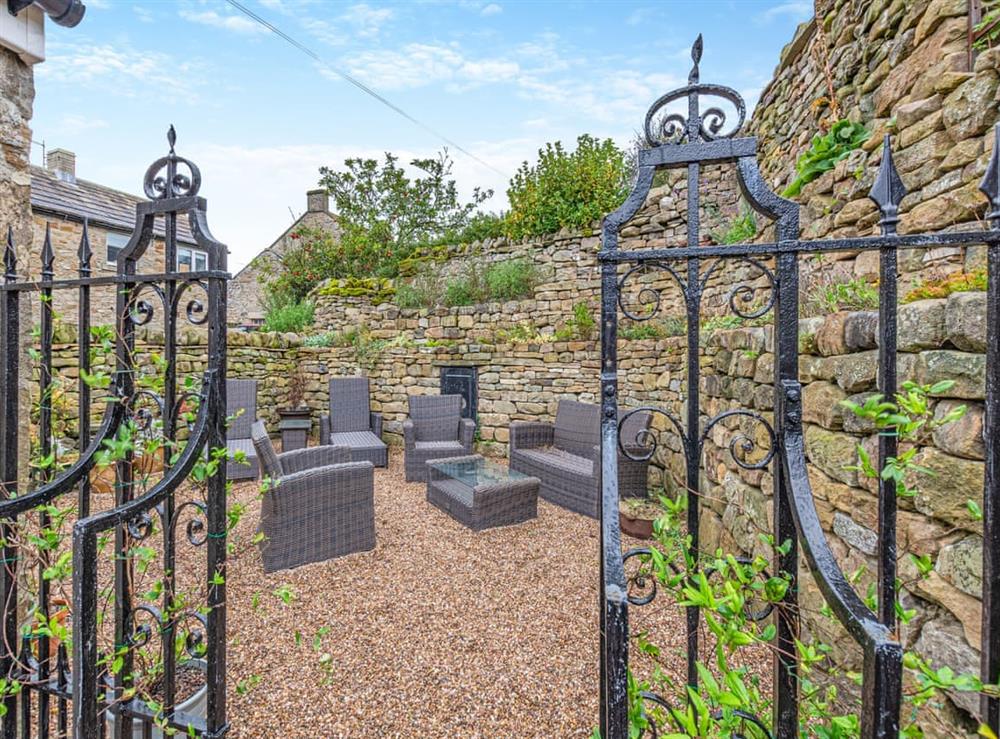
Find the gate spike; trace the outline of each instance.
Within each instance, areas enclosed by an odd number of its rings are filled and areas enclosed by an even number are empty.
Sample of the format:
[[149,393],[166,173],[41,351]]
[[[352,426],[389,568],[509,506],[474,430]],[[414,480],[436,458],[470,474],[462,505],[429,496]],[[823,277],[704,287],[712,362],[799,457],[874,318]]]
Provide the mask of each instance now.
[[17,258],[14,243],[13,228],[9,225],[3,259],[5,278],[9,281],[13,281],[16,277]]
[[88,219],[85,217],[83,221],[83,227],[82,234],[78,251],[79,265],[79,271],[81,276],[88,276],[90,273],[90,263],[92,256],[91,246],[89,240],[89,236]]
[[993,229],[1000,228],[1000,124],[996,124],[995,131],[994,147],[985,173],[979,188],[989,199],[991,208],[987,216]]
[[699,34],[692,47],[691,55],[693,63],[692,69],[689,75],[689,84],[694,84],[699,81],[700,73],[699,66],[703,50],[703,39],[702,34]]
[[54,254],[51,241],[51,234],[50,223],[47,222],[41,257],[42,263],[42,268],[41,275],[43,280],[51,280],[54,275]]
[[890,137],[887,133],[884,138],[882,160],[875,181],[869,194],[869,198],[879,207],[882,215],[880,223],[884,235],[894,234],[899,220],[899,205],[908,192],[898,173],[892,155],[890,143]]

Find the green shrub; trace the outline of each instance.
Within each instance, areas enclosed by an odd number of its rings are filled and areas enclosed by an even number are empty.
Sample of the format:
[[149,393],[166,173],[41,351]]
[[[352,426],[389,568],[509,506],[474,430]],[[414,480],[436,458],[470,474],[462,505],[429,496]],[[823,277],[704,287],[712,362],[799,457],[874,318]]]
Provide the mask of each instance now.
[[812,302],[816,303],[813,314],[818,315],[847,310],[876,310],[879,305],[879,292],[876,286],[859,278],[845,282],[832,284],[824,286],[818,295],[812,297]]
[[583,228],[615,209],[624,201],[629,189],[629,177],[626,154],[610,139],[600,140],[586,134],[578,137],[576,150],[568,153],[559,142],[549,143],[538,152],[538,162],[533,166],[524,162],[512,179],[507,193],[511,208],[505,218],[505,233],[513,239],[558,232],[562,227]]
[[505,216],[480,212],[472,216],[469,222],[453,241],[457,243],[467,244],[473,242],[502,237],[504,236]]
[[530,295],[538,282],[538,274],[535,265],[527,259],[514,259],[493,263],[486,269],[485,280],[489,297],[494,300],[502,301],[519,299]]
[[638,322],[627,325],[620,328],[618,333],[620,338],[624,340],[636,340],[657,339],[664,338],[667,334],[663,327],[657,323],[649,322]]
[[581,340],[587,341],[593,338],[597,324],[586,301],[574,304],[573,311],[573,316],[561,327],[555,333],[555,339],[558,341]]
[[470,283],[462,278],[454,278],[446,283],[444,294],[444,302],[446,306],[451,307],[472,305],[476,303],[478,296]]
[[726,231],[718,235],[713,235],[713,239],[718,243],[723,244],[730,244],[745,243],[753,239],[757,232],[757,226],[756,213],[748,207],[744,207],[739,215],[733,219]]
[[809,149],[802,153],[796,161],[797,176],[781,194],[785,197],[793,197],[799,194],[803,186],[831,169],[852,151],[860,147],[869,138],[869,132],[862,124],[840,119],[833,124],[827,134],[814,136]]
[[263,326],[263,331],[284,332],[300,332],[307,327],[312,325],[314,318],[314,307],[313,302],[306,300],[295,302],[287,302],[268,308]]

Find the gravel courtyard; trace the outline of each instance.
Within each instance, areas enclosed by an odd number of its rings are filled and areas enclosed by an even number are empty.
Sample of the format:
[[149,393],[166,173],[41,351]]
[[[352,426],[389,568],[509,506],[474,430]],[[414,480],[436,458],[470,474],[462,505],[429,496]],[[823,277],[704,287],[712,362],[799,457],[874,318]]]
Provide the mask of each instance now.
[[[425,485],[404,482],[401,451],[393,448],[389,470],[375,470],[376,550],[265,576],[255,548],[233,560],[229,575],[229,661],[231,737],[589,737],[598,714],[598,522],[539,501],[539,518],[526,524],[474,533],[425,502]],[[659,601],[632,612],[635,628],[655,628],[660,644],[682,647],[684,623],[677,610]],[[238,485],[235,497],[254,504],[233,538],[238,547],[246,544],[256,528],[259,508],[255,483]],[[292,593],[287,606],[277,593]]]

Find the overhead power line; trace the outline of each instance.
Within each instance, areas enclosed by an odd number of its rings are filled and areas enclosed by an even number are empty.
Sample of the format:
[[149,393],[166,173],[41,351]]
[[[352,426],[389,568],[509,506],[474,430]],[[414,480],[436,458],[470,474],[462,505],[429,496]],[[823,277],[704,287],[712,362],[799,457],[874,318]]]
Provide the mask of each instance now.
[[504,177],[509,176],[478,156],[435,129],[419,120],[355,77],[329,64],[314,51],[236,0],[226,0],[229,4],[255,22],[259,24],[279,37],[315,61],[325,69],[345,80],[366,94],[372,97],[399,115],[442,141],[450,147]]

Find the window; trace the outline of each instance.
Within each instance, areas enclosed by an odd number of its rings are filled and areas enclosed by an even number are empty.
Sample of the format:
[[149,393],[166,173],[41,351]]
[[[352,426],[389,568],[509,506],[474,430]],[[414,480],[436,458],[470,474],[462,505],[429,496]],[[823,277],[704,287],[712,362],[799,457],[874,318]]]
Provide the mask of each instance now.
[[129,242],[129,236],[122,234],[109,232],[106,237],[106,260],[107,264],[112,265],[116,264],[117,260],[119,254]]
[[179,247],[177,253],[177,271],[206,271],[208,268],[208,260],[206,252],[185,247]]

